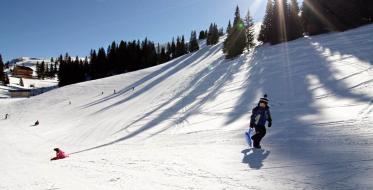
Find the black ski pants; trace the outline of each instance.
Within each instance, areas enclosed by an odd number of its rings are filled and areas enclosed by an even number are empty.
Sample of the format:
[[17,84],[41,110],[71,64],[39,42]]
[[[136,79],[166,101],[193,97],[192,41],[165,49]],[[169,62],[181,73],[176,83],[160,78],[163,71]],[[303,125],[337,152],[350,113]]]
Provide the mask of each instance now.
[[255,135],[252,136],[253,143],[254,147],[260,146],[260,142],[265,135],[266,134],[266,130],[265,126],[255,126]]

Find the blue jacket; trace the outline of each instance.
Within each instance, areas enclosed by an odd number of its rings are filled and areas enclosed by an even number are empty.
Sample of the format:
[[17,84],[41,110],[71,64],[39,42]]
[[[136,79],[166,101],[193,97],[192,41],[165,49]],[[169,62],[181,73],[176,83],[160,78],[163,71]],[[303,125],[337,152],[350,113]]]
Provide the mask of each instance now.
[[269,124],[268,126],[271,126],[272,120],[270,112],[269,107],[261,108],[263,107],[257,106],[252,111],[252,113],[250,123],[250,127],[261,126],[265,126],[265,125],[268,120]]

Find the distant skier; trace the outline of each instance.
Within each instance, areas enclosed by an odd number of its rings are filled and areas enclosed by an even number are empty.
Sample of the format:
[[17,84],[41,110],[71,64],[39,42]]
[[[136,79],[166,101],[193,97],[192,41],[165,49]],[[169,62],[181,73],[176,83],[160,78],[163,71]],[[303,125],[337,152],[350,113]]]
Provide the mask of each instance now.
[[56,156],[53,158],[51,158],[51,162],[53,160],[55,160],[63,159],[69,156],[64,152],[58,148],[55,148],[54,151],[56,152]]
[[103,90],[101,94],[103,95],[104,94]]
[[5,115],[5,121],[7,119],[9,115],[8,114],[7,112]]
[[114,88],[114,94],[116,94],[116,90]]
[[261,98],[258,104],[252,111],[252,113],[250,123],[250,128],[255,128],[255,134],[251,138],[253,141],[253,147],[256,148],[261,148],[260,142],[265,135],[266,133],[266,122],[268,122],[268,127],[271,127],[272,123],[272,120],[268,104],[269,100],[267,99],[267,95],[265,94],[263,98]]
[[37,120],[34,124],[34,126],[38,126],[39,125],[39,121]]
[[135,87],[132,87],[132,91],[134,91]]

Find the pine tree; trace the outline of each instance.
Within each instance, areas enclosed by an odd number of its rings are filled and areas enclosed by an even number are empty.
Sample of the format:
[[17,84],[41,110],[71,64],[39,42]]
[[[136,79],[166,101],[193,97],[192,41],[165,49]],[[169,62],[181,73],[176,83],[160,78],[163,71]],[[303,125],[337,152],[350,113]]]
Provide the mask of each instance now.
[[4,69],[4,65],[1,54],[0,55],[0,83],[1,81],[4,85],[5,83],[5,78]]
[[231,31],[224,42],[223,52],[226,54],[227,59],[235,57],[238,55],[242,54],[243,51],[246,45],[246,35],[244,22],[241,20],[239,8],[238,5],[236,8],[234,22],[233,21],[233,26]]
[[246,47],[249,49],[253,48],[255,45],[254,38],[255,40],[254,27],[254,23],[252,18],[250,14],[250,11],[248,10],[245,20],[246,22],[246,30],[245,28],[246,34]]
[[188,49],[186,43],[185,44],[185,39],[184,35],[182,35],[181,40],[181,55],[184,55],[188,53]]
[[214,29],[213,36],[213,44],[217,44],[219,41],[220,34],[219,31],[217,24],[214,24],[214,28],[212,29]]
[[201,30],[199,34],[199,38],[197,39],[201,40],[206,39],[206,35],[204,30]]
[[197,40],[196,31],[193,31],[192,30],[190,39],[189,44],[189,52],[194,52],[198,50],[199,50],[199,45]]
[[287,30],[289,35],[288,36],[289,41],[292,40],[299,38],[303,36],[303,31],[300,17],[299,15],[300,11],[297,0],[291,0],[291,2],[289,10],[289,17],[288,28]]
[[96,79],[105,77],[107,74],[109,69],[108,68],[106,53],[104,49],[105,48],[99,48],[97,55],[97,70],[98,68],[97,76],[95,76],[98,78]]
[[40,79],[41,77],[41,71],[40,73],[41,69],[40,71],[40,65],[38,61],[36,64],[36,70],[37,78]]
[[48,64],[45,64],[44,76],[45,78],[49,78],[50,72],[50,70],[48,69],[50,69]]
[[44,80],[45,78],[45,70],[46,66],[45,68],[45,63],[43,60],[40,65],[40,67],[41,79]]
[[271,31],[272,29],[273,40],[270,42],[273,44],[277,44],[282,42],[286,42],[288,39],[287,27],[288,21],[288,5],[287,0],[275,0],[274,3],[273,11],[274,15],[274,19],[272,19],[272,26]]
[[171,55],[172,59],[173,59],[177,57],[176,52],[176,45],[173,37],[171,44],[171,49],[170,47],[171,51]]
[[265,43],[271,42],[273,38],[272,31],[272,21],[274,16],[273,13],[273,0],[268,0],[266,11],[263,22],[261,26],[260,35],[259,33],[258,41]]
[[161,52],[159,56],[160,57],[159,60],[160,65],[161,64],[166,62],[169,61],[169,56],[166,52],[165,48],[163,46],[161,49]]
[[207,33],[206,39],[206,43],[207,45],[211,45],[212,43],[212,36],[213,28],[213,24],[211,23],[209,27],[209,29]]
[[55,77],[58,72],[58,64],[56,61],[54,64],[53,76],[55,79]]
[[181,56],[182,54],[182,49],[181,40],[179,36],[177,36],[176,43],[175,55],[176,57],[174,58]]
[[113,41],[111,45],[109,45],[107,52],[107,74],[111,75],[117,72],[114,71],[116,67],[118,67],[116,62],[117,58],[117,46],[115,41]]
[[326,17],[322,14],[325,14],[322,12],[324,12],[320,3],[321,0],[304,0],[303,2],[302,11],[302,15],[301,15],[303,26],[304,29],[306,34],[311,35],[315,35],[325,33],[329,31],[326,20]]
[[10,83],[9,79],[8,74],[5,74],[4,81],[4,85],[8,85]]
[[209,45],[213,45],[218,43],[219,39],[219,31],[217,25],[215,23],[211,23],[209,29],[207,33],[207,37],[206,44]]
[[[128,71],[128,65],[127,67],[128,57],[128,43],[123,41],[122,40],[119,44],[118,51],[118,65],[119,73],[124,73]],[[89,72],[89,69],[88,70]]]
[[55,68],[54,70],[54,66],[55,65],[51,64],[50,65],[48,76],[50,78],[54,78],[54,72]]
[[166,49],[166,54],[169,59],[168,59],[169,61],[172,57],[172,54],[171,45],[168,41]]
[[24,83],[22,78],[20,78],[19,85],[23,87],[24,87]]
[[224,36],[224,29],[225,28],[221,27],[218,32],[219,37],[222,36]]
[[232,28],[230,19],[227,27],[226,32],[228,35],[230,33]]

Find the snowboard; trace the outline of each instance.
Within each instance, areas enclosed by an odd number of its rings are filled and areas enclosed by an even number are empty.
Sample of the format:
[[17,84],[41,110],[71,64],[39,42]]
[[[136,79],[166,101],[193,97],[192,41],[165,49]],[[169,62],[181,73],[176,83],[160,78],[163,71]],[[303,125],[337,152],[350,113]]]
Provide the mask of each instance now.
[[253,146],[253,142],[251,138],[254,134],[255,133],[254,128],[250,128],[249,130],[245,132],[245,137],[247,144],[248,142],[249,147],[252,147]]

